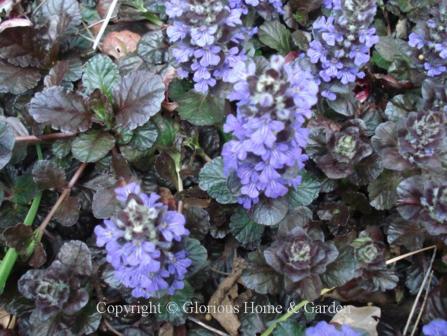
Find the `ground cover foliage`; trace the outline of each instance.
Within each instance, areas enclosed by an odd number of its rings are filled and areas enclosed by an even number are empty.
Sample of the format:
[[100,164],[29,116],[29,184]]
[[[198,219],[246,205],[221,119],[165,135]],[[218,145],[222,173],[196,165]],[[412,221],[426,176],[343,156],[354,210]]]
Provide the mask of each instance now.
[[[415,335],[447,335],[447,136],[447,2],[439,0],[167,0],[65,0],[23,1],[0,0],[0,225],[1,231],[0,296],[1,335],[248,335],[409,335],[414,326]],[[362,308],[347,319],[333,311],[308,311],[301,306],[308,301],[319,307],[354,305]],[[160,307],[155,311],[145,312],[142,307]],[[282,309],[265,311],[265,306]]]

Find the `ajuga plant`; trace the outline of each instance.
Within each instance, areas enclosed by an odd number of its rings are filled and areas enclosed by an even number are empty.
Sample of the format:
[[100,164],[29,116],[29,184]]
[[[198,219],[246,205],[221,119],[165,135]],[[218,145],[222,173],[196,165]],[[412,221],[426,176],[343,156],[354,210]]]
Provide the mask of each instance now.
[[243,10],[241,6],[231,6],[227,0],[181,1],[166,1],[166,11],[172,22],[167,31],[170,42],[173,43],[172,54],[178,64],[177,73],[180,78],[187,78],[191,75],[195,84],[194,88],[197,92],[206,93],[221,80],[227,81],[231,69],[234,63],[245,57],[243,49],[244,42],[253,32],[243,26],[242,21]]
[[298,62],[288,63],[280,56],[274,56],[268,62],[260,58],[257,62],[239,63],[233,72],[236,79],[233,91],[228,98],[237,103],[237,116],[229,115],[224,126],[225,132],[233,133],[234,139],[227,142],[224,146],[222,152],[224,163],[224,169],[227,175],[234,174],[241,185],[239,201],[245,208],[249,208],[263,197],[274,199],[285,195],[292,188],[298,186],[301,180],[299,173],[308,157],[302,152],[307,143],[308,131],[305,127],[305,120],[311,117],[311,108],[317,101],[318,86],[311,73],[303,69]]
[[[406,335],[444,335],[447,312],[447,122],[446,2],[435,0],[383,1],[361,0],[127,0],[117,1],[65,0],[0,0],[0,285],[2,316],[13,315],[6,331],[1,322],[0,334],[31,336],[136,335],[224,333],[230,335],[363,335],[367,333],[389,336],[402,335],[415,300],[422,313]],[[381,319],[366,332],[353,313],[345,324],[333,311],[310,314],[303,311],[307,299],[315,302],[315,308],[347,306],[373,306],[381,309]]]
[[282,0],[230,0],[229,3],[232,8],[239,8],[243,9],[243,13],[247,14],[250,9],[254,10],[261,15],[267,19],[271,19],[273,17],[277,14],[284,14],[284,5]]
[[113,218],[104,221],[104,225],[97,226],[95,230],[98,246],[107,248],[107,260],[115,270],[114,275],[119,282],[126,287],[131,288],[133,297],[159,297],[166,293],[173,295],[178,290],[184,288],[184,280],[187,269],[191,264],[186,252],[181,245],[183,238],[190,233],[185,227],[185,217],[176,211],[168,210],[166,206],[159,202],[159,195],[153,193],[149,195],[142,193],[138,184],[132,183],[115,190],[116,197],[122,208]]
[[322,83],[321,95],[331,100],[335,99],[336,95],[330,87],[334,84],[340,84],[346,85],[354,82],[360,78],[364,78],[365,74],[361,67],[367,64],[370,58],[370,49],[379,41],[374,27],[371,27],[376,11],[376,0],[336,0],[324,2],[331,10],[330,16],[321,16],[312,25],[313,40],[310,42],[307,54],[311,62],[317,65],[318,73]]
[[434,77],[444,75],[447,71],[447,45],[446,41],[447,35],[446,27],[447,21],[447,1],[439,1],[439,5],[429,8],[429,18],[418,21],[413,31],[409,36],[409,44],[415,51],[416,57],[429,77]]
[[404,219],[421,223],[422,225],[429,234],[440,238],[447,242],[447,186],[445,176],[433,175],[416,175],[403,180],[399,185],[397,190],[398,196],[398,211]]
[[375,232],[362,231],[356,239],[351,243],[354,253],[354,257],[358,264],[358,269],[359,275],[358,282],[360,287],[372,292],[380,290],[383,291],[395,288],[399,278],[394,274],[392,270],[388,269],[385,264],[385,252],[384,245],[374,233]]
[[288,291],[300,294],[307,299],[314,299],[318,297],[322,288],[322,284],[319,276],[326,271],[326,266],[335,260],[338,254],[337,250],[332,243],[325,243],[322,239],[322,233],[310,231],[309,233],[298,227],[291,231],[285,236],[280,235],[275,242],[264,251],[264,255],[267,263],[278,272],[284,274],[284,286]]
[[29,270],[18,280],[18,288],[21,294],[26,298],[35,302],[35,309],[28,318],[31,326],[30,334],[34,335],[39,333],[39,325],[45,324],[45,321],[53,327],[52,334],[73,334],[85,332],[87,331],[79,328],[76,319],[77,314],[82,315],[82,310],[85,309],[89,301],[90,292],[91,288],[90,283],[93,272],[91,254],[89,249],[86,244],[80,241],[69,241],[62,246],[55,260],[45,269]]
[[373,153],[369,140],[365,133],[366,127],[362,119],[353,119],[339,125],[317,124],[311,128],[311,134],[309,144],[309,153],[317,165],[329,178],[336,179],[345,178],[352,174],[356,165]]
[[376,130],[376,135],[372,139],[372,143],[382,159],[384,166],[388,169],[401,171],[415,166],[420,168],[438,171],[442,168],[442,161],[444,161],[447,150],[445,136],[446,127],[444,122],[445,116],[443,111],[424,110],[419,112],[411,112],[397,123],[389,121],[378,126]]

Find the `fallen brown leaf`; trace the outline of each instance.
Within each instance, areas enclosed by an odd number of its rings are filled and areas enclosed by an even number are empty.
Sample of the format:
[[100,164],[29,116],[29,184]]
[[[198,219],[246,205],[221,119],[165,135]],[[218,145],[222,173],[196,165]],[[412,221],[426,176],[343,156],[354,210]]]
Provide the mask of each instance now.
[[116,59],[120,59],[133,52],[136,51],[138,43],[141,38],[139,34],[132,32],[128,30],[122,30],[124,31],[111,32],[106,35],[103,41],[101,49],[104,53],[115,58]]
[[231,336],[237,336],[240,325],[240,322],[237,315],[233,312],[224,310],[221,314],[217,311],[217,307],[222,306],[228,307],[236,305],[234,303],[238,295],[238,287],[237,283],[246,265],[245,260],[241,258],[235,257],[232,271],[219,285],[217,289],[208,302],[208,306],[216,307],[216,311],[212,310],[211,314]]
[[346,324],[350,326],[367,332],[368,336],[377,336],[377,326],[379,322],[381,315],[381,310],[379,307],[371,306],[357,307],[350,305],[346,306],[341,310],[332,318],[331,322],[336,323],[342,325]]

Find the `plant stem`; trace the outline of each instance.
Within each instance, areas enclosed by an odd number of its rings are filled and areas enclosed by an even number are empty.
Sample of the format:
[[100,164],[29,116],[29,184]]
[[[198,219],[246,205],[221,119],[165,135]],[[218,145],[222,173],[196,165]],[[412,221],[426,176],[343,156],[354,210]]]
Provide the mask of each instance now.
[[[262,336],[266,336],[270,335],[277,326],[278,324],[287,320],[293,315],[296,313],[307,304],[310,302],[307,300],[303,300],[297,305],[290,309],[283,315],[272,323],[269,327],[269,328],[264,331],[261,335]],[[333,290],[335,288],[326,288],[322,290],[320,294],[321,296]]]
[[40,136],[28,135],[30,136],[17,136],[15,139],[16,142],[36,142],[36,143],[44,141],[56,140],[61,139],[70,138],[77,134],[74,133],[51,133],[53,134],[48,134]]
[[56,212],[59,208],[67,196],[69,195],[71,190],[78,180],[83,172],[87,165],[86,163],[82,163],[78,168],[67,186],[60,195],[58,199],[49,212],[45,218],[36,230],[36,237],[35,242],[38,242],[41,238],[47,226]]
[[[173,161],[174,161],[176,174],[177,176],[177,192],[181,192],[184,190],[182,177],[181,176],[181,154],[177,152],[172,152],[169,154]],[[182,212],[183,208],[183,202],[181,199],[178,203],[177,210],[178,212]]]
[[[18,257],[17,251],[13,248],[9,248],[6,253],[0,264],[0,294],[2,294],[5,288],[8,279],[11,273],[16,261]],[[37,214],[38,209],[41,201],[42,195],[40,191],[34,198],[31,205],[29,210],[25,218],[23,223],[28,226],[32,225]],[[43,160],[43,156],[41,148],[39,144],[36,145],[37,156],[39,160]]]
[[158,16],[157,15],[146,10],[144,13],[144,15],[146,19],[147,20],[153,24],[157,25],[158,26],[163,26],[164,24],[164,22],[160,20]]

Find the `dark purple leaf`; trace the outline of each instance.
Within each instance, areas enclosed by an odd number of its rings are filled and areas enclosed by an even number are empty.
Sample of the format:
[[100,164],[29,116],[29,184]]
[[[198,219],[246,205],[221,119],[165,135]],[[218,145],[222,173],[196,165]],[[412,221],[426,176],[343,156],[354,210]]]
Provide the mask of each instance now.
[[0,34],[0,58],[13,65],[24,67],[30,67],[28,66],[37,67],[43,62],[43,54],[41,49],[36,40],[34,29],[29,27],[16,27],[7,29]]
[[65,176],[65,172],[60,168],[54,162],[46,160],[38,160],[34,166],[32,173],[34,181],[40,189],[60,189],[64,187],[66,183]]
[[10,64],[0,59],[0,93],[11,93],[17,95],[22,94],[31,89],[35,87],[38,83],[41,77],[40,73],[38,70],[31,68],[24,68]]
[[118,201],[116,200],[116,196],[114,191],[114,187],[110,188],[98,189],[95,193],[93,197],[92,204],[92,211],[94,216],[99,219],[104,219],[112,217],[119,205]]
[[35,247],[34,250],[33,254],[28,262],[28,265],[33,268],[37,268],[41,267],[46,263],[47,259],[47,254],[43,245],[41,242],[38,242]]
[[124,128],[128,128],[132,130],[144,124],[154,115],[160,110],[162,101],[164,100],[164,94],[165,88],[161,77],[148,71],[137,71],[123,77],[120,84],[114,88],[113,93],[116,106],[116,114],[115,116],[117,125]]
[[30,115],[39,123],[49,124],[54,128],[66,132],[83,132],[89,129],[92,123],[92,116],[87,108],[82,96],[74,93],[67,93],[63,87],[58,86],[54,86],[37,93],[30,102],[29,109]]
[[78,221],[79,217],[79,213],[81,206],[79,198],[77,197],[68,196],[62,203],[58,210],[54,216],[55,220],[64,226],[68,226],[67,227],[75,225]]
[[6,229],[3,234],[7,246],[8,246],[16,249],[19,254],[21,254],[25,252],[29,244],[31,243],[33,235],[33,229],[29,226],[22,224],[18,224],[14,226]]

